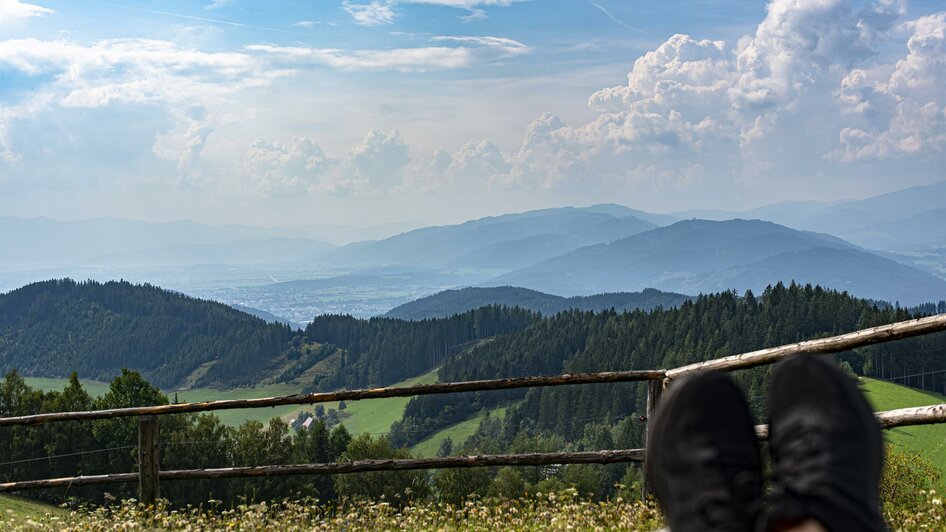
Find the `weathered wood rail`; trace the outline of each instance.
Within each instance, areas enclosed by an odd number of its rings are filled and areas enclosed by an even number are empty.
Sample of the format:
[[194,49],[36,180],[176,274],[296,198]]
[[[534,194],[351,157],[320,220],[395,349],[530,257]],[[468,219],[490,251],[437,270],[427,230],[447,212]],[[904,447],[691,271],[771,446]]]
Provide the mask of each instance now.
[[[644,461],[644,449],[617,450],[464,456],[454,457],[403,459],[377,459],[330,463],[297,464],[162,471],[158,474],[160,480],[188,480],[300,475],[329,475],[364,472],[368,472],[501,466],[537,466],[567,463],[584,464],[606,464]],[[140,481],[140,473],[123,473],[119,474],[97,475],[5,483],[0,483],[0,492],[70,486],[117,483],[129,483]]]
[[[644,449],[573,452],[490,455],[309,464],[265,465],[246,467],[163,471],[158,468],[158,416],[184,413],[308,404],[366,399],[566,385],[649,381],[645,419],[653,419],[663,390],[676,379],[701,371],[732,371],[770,364],[797,354],[827,354],[946,330],[946,314],[864,329],[845,334],[749,352],[665,370],[622,371],[526,377],[353,390],[240,400],[227,400],[91,411],[49,413],[0,418],[0,426],[20,426],[63,421],[83,421],[124,417],[139,417],[139,472],[94,475],[0,483],[0,492],[98,484],[138,482],[141,502],[152,502],[159,497],[159,481],[164,480],[182,480],[325,474],[329,475],[361,472],[496,466],[529,466],[559,464],[601,464],[645,461]],[[877,412],[878,423],[885,429],[901,426],[946,423],[946,404]],[[767,438],[768,426],[760,425],[755,428],[759,438]]]

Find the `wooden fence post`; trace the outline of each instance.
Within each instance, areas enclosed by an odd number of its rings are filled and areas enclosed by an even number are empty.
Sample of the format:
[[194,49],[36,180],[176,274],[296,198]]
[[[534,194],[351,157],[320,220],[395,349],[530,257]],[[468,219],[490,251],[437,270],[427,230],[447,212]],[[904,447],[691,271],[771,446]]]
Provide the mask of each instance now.
[[144,504],[153,504],[159,497],[159,468],[158,437],[159,429],[157,416],[141,416],[139,419],[138,440],[139,488],[139,501]]
[[[644,444],[645,450],[650,436],[651,428],[656,417],[656,413],[659,401],[664,389],[664,379],[648,380],[646,411],[646,423],[644,435]],[[646,499],[651,493],[651,489],[650,484],[646,475],[646,461],[648,457],[645,453],[645,463],[642,469],[642,485],[641,498]]]

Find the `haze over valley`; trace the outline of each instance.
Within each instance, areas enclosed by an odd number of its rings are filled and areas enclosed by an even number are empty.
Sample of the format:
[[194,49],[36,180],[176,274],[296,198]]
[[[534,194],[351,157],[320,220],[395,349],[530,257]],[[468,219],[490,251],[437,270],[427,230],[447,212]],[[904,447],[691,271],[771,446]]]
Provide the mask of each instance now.
[[405,231],[401,225],[360,228],[217,226],[191,222],[155,223],[102,219],[74,222],[6,217],[0,219],[0,289],[6,290],[48,278],[119,279],[147,283],[249,309],[256,309],[295,325],[303,325],[319,314],[381,315],[398,306],[444,290],[477,286],[515,286],[559,296],[585,296],[608,292],[636,292],[651,288],[693,296],[732,289],[758,291],[779,281],[818,284],[870,299],[914,305],[946,298],[946,210],[946,181],[862,200],[836,203],[776,204],[742,212],[703,212],[651,213],[614,204],[556,208],[497,215],[452,225],[422,227]]

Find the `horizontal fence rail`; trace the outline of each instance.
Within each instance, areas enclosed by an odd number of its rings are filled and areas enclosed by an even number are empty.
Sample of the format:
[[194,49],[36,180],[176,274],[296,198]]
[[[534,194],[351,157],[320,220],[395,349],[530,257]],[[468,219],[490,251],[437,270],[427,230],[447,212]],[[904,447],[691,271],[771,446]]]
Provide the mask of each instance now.
[[806,341],[745,353],[687,365],[666,371],[666,378],[672,379],[698,372],[711,370],[730,371],[749,368],[772,363],[796,354],[807,353],[829,354],[910,337],[918,336],[946,330],[946,314],[932,316],[874,327],[832,337]]
[[[879,425],[883,429],[891,429],[904,426],[913,426],[946,423],[946,403],[926,406],[905,408],[879,412],[874,413]],[[769,434],[768,425],[755,425],[756,435],[761,439],[767,439]]]
[[224,400],[114,409],[106,410],[52,413],[0,418],[0,426],[27,425],[66,420],[92,420],[149,415],[163,415],[236,409],[257,408],[379,398],[402,397],[463,392],[581,384],[634,382],[665,378],[665,372],[661,370],[645,370],[571,374],[470,381],[435,384],[425,384],[402,387],[390,387],[290,395],[278,397]]
[[735,355],[667,370],[646,370],[567,374],[552,376],[523,377],[420,385],[325,392],[252,399],[236,399],[90,411],[50,413],[0,418],[0,426],[26,425],[67,420],[91,420],[150,415],[159,415],[295,405],[378,398],[401,397],[466,392],[580,384],[615,383],[678,378],[687,374],[710,370],[734,371],[772,363],[799,353],[831,353],[946,330],[946,314],[875,327],[827,338],[802,342]]
[[[645,453],[643,449],[488,455],[409,459],[376,459],[347,462],[279,465],[160,471],[159,480],[189,480],[304,475],[328,475],[369,472],[504,466],[533,466],[567,464],[603,464],[643,462]],[[130,483],[139,481],[139,473],[106,474],[4,483],[0,483],[0,492],[59,487],[114,483]]]
[[[92,420],[139,416],[139,467],[146,473],[119,473],[0,483],[0,492],[84,485],[138,482],[142,502],[152,502],[158,495],[158,480],[209,479],[296,475],[328,475],[363,472],[495,466],[529,466],[563,464],[603,464],[645,461],[644,449],[466,456],[437,458],[368,460],[334,463],[253,466],[229,468],[157,471],[157,418],[152,416],[223,410],[310,404],[348,400],[397,397],[566,385],[650,381],[647,392],[647,414],[641,420],[653,418],[663,388],[675,379],[694,373],[711,370],[732,371],[770,364],[797,354],[829,354],[905,338],[946,331],[946,314],[874,327],[827,338],[806,341],[740,354],[666,370],[623,371],[512,378],[327,392],[241,400],[226,400],[92,411],[50,413],[0,418],[0,427],[73,420]],[[946,423],[946,404],[876,412],[878,423],[885,429],[903,426]],[[768,426],[759,424],[755,430],[760,439],[768,438]]]
[[[503,466],[533,466],[567,464],[606,464],[636,462],[644,462],[646,454],[644,449],[488,455],[409,459],[379,459],[348,462],[276,465],[160,471],[157,476],[161,480],[197,480],[301,475],[329,475],[369,472]],[[50,488],[138,482],[140,478],[139,473],[120,473],[0,483],[0,492],[8,492]],[[881,428],[888,429],[898,427],[942,423],[946,422],[946,403],[922,407],[900,409],[875,413]],[[765,440],[768,436],[768,425],[757,425],[755,429],[758,437]]]

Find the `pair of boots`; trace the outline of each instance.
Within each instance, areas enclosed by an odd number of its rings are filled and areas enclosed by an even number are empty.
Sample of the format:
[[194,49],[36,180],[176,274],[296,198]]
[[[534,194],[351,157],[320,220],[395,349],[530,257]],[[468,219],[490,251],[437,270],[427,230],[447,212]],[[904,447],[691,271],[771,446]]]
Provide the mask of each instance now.
[[796,525],[813,519],[828,531],[883,531],[888,530],[880,513],[878,492],[883,458],[883,444],[880,429],[870,407],[855,383],[832,363],[819,357],[801,355],[784,361],[773,371],[768,399],[769,447],[773,477],[771,492],[764,494],[759,445],[747,402],[735,382],[724,373],[710,372],[690,376],[674,383],[662,402],[648,438],[646,472],[672,532],[720,530],[733,531],[790,530]]

